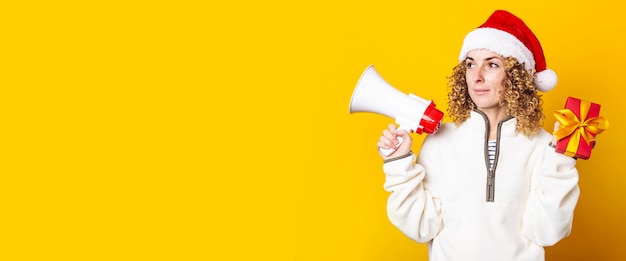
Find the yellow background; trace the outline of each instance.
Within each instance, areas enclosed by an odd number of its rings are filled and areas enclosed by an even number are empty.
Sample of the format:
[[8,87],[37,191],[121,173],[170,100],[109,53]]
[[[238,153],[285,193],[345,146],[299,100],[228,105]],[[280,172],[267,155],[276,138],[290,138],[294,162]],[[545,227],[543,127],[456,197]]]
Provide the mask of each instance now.
[[[549,112],[561,108],[569,95],[602,104],[601,114],[611,120],[610,130],[600,135],[591,160],[579,160],[581,195],[571,236],[547,250],[548,260],[621,260],[626,258],[624,217],[626,196],[621,156],[626,145],[619,135],[624,132],[623,62],[626,58],[622,7],[607,1],[565,5],[541,1],[487,3],[460,1],[23,1],[2,5],[0,16],[2,27],[0,117],[2,129],[0,167],[0,260],[426,260],[426,246],[410,241],[389,223],[384,212],[387,194],[382,188],[384,178],[374,144],[382,130],[391,120],[375,114],[348,114],[349,100],[358,77],[370,63],[396,88],[434,100],[445,113],[446,78],[455,64],[463,36],[483,22],[494,9],[504,8],[522,17],[540,38],[546,53],[548,66],[558,73],[559,83],[555,90],[544,95],[547,130],[554,121]],[[413,135],[417,151],[423,136]]]

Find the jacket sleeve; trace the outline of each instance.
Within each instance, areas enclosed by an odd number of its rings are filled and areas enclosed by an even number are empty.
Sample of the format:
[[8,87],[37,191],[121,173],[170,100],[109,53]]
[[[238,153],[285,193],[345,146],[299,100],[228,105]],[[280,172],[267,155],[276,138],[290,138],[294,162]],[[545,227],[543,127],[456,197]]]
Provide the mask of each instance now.
[[433,197],[429,190],[425,189],[424,182],[425,174],[424,167],[415,163],[415,154],[405,158],[385,163],[383,167],[386,177],[384,187],[386,191],[391,192],[388,198],[387,207],[387,211],[388,217],[392,224],[410,238],[420,243],[425,243],[431,240],[438,234],[442,227],[441,208],[441,204],[438,199]]
[[531,189],[527,203],[523,221],[523,232],[528,239],[540,246],[551,246],[569,235],[572,227],[574,211],[580,194],[578,183],[579,176],[575,165],[577,160],[559,153],[555,152],[553,148],[546,146],[546,150],[541,164],[539,170],[534,173],[531,182]]

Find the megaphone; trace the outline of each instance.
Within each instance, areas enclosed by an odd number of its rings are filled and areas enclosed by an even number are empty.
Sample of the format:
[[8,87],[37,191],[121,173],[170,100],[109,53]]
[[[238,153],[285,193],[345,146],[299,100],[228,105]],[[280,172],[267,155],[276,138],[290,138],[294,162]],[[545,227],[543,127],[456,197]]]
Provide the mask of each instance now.
[[[410,132],[433,134],[436,133],[442,121],[443,114],[431,100],[426,100],[413,94],[406,95],[392,86],[383,79],[375,69],[373,65],[369,65],[362,74],[353,92],[349,107],[349,113],[366,112],[380,114],[394,119],[399,126],[398,128]],[[387,149],[381,149],[381,153],[385,156],[387,156],[394,152],[402,141],[399,137],[400,143],[395,148]]]

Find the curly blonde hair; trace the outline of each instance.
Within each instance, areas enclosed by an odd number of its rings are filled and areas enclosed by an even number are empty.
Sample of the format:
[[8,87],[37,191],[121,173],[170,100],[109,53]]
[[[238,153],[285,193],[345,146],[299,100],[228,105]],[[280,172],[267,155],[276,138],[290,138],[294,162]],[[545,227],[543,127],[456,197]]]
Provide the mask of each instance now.
[[[517,122],[516,131],[528,137],[530,137],[538,132],[541,127],[545,117],[543,113],[541,95],[537,94],[537,89],[533,82],[534,76],[534,71],[525,69],[524,64],[520,64],[515,57],[508,57],[504,59],[504,65],[506,76],[503,84],[505,88],[504,100],[500,102],[500,106],[505,106],[507,115],[517,118]],[[470,112],[477,107],[470,98],[465,76],[466,68],[466,63],[463,61],[454,67],[453,72],[448,78],[448,114],[457,126],[466,120],[470,116]]]

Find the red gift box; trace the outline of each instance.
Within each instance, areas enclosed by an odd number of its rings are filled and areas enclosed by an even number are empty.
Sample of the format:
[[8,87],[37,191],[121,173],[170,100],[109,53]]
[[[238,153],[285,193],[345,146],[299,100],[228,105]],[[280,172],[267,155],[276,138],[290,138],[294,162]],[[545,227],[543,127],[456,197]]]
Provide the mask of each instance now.
[[554,114],[560,124],[559,128],[554,133],[557,140],[556,151],[565,155],[581,159],[588,159],[594,146],[596,136],[608,128],[608,121],[599,115],[601,105],[595,103],[571,97],[568,97],[565,105],[565,109],[555,111]]

